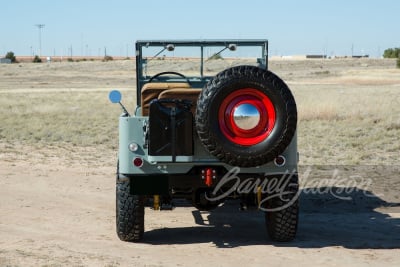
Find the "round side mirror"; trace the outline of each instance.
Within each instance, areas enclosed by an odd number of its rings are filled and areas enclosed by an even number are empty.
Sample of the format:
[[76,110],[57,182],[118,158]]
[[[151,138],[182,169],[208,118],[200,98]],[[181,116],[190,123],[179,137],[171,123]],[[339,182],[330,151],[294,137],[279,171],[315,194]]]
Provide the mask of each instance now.
[[121,98],[121,94],[120,91],[116,90],[114,90],[109,93],[109,100],[113,103],[120,103],[122,96]]

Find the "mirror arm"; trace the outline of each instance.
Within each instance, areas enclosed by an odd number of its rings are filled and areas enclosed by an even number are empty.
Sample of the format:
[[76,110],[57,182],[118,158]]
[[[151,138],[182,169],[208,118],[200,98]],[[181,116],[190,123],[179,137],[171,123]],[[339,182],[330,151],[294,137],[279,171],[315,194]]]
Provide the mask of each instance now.
[[130,117],[130,115],[126,108],[125,107],[121,102],[118,102],[122,109],[124,113],[124,115],[125,115],[129,117]]

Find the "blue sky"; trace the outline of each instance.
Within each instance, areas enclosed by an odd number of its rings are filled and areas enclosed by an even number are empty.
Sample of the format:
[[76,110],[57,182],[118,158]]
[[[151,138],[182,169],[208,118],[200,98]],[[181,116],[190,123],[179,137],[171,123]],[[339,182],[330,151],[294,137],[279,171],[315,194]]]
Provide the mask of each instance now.
[[270,40],[270,55],[319,54],[326,52],[330,55],[351,55],[353,49],[353,54],[368,54],[375,57],[383,53],[387,47],[400,47],[400,1],[396,0],[273,0],[204,0],[200,1],[180,0],[107,0],[2,0],[1,5],[0,26],[0,56],[11,50],[17,55],[37,54],[39,50],[39,31],[35,24],[46,24],[42,31],[42,55],[67,55],[71,53],[71,46],[73,55],[104,55],[105,46],[109,55],[133,56],[133,44],[138,39],[171,39],[266,38]]

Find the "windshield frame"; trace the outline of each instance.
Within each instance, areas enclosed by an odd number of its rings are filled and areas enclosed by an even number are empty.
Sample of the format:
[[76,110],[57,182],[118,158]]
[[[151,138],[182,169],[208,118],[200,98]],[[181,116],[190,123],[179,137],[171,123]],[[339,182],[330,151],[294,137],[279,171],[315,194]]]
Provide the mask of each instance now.
[[[268,69],[268,39],[249,39],[245,40],[229,39],[225,39],[223,40],[138,40],[135,45],[136,51],[136,71],[137,105],[140,106],[141,96],[141,90],[144,85],[149,82],[151,77],[145,76],[143,67],[147,60],[143,56],[143,49],[150,47],[162,47],[166,48],[171,45],[175,47],[199,47],[200,51],[200,68],[198,76],[187,77],[192,87],[197,88],[202,88],[208,81],[212,79],[212,76],[204,76],[204,61],[205,63],[204,49],[208,47],[224,47],[229,48],[233,44],[238,47],[242,46],[249,47],[261,47],[261,55],[259,67],[266,69]],[[162,82],[186,82],[186,80],[180,77],[166,77]]]

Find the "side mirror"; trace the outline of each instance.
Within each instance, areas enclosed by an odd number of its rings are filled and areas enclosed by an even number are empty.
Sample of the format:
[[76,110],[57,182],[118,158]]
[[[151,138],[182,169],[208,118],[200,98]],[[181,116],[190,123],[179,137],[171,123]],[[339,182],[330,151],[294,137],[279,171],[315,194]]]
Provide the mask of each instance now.
[[109,93],[109,100],[113,103],[118,103],[120,105],[124,112],[122,116],[130,116],[129,112],[127,111],[125,107],[121,102],[122,97],[120,91],[116,90],[114,90]]
[[120,91],[116,90],[114,90],[109,93],[109,100],[113,103],[120,103],[122,98]]

